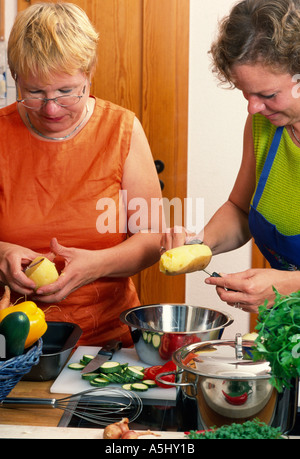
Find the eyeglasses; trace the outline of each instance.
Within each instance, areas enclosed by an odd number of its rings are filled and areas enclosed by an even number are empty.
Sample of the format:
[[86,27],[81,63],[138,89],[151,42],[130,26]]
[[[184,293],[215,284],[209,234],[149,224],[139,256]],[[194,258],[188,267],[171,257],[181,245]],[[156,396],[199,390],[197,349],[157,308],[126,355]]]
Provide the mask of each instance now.
[[23,106],[32,110],[37,110],[41,109],[44,105],[51,101],[55,102],[58,105],[62,107],[69,107],[74,105],[78,103],[82,98],[85,93],[86,86],[84,86],[82,95],[67,95],[59,96],[55,98],[33,98],[17,99],[17,102],[22,104]]

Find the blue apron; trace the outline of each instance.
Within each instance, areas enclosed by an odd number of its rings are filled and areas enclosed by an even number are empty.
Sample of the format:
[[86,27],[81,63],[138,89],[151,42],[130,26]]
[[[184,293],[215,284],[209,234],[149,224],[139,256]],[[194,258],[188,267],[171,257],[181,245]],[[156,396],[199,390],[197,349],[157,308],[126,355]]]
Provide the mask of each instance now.
[[283,132],[284,127],[279,127],[276,131],[269,151],[261,174],[249,213],[249,227],[256,244],[264,256],[268,261],[272,268],[282,270],[300,270],[300,235],[286,236],[279,232],[275,225],[266,220],[264,216],[256,209],[261,198],[273,164]]

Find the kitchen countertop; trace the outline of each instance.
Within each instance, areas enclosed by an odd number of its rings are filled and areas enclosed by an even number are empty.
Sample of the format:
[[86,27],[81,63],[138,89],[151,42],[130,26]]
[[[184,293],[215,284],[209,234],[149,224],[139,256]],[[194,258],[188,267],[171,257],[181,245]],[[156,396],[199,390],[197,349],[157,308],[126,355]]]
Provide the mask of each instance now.
[[[43,408],[24,407],[18,408],[6,408],[0,407],[0,437],[2,432],[2,428],[1,424],[14,425],[22,425],[41,426],[56,427],[58,424],[63,413],[63,411],[59,409],[55,409],[47,407]],[[60,398],[64,397],[64,394],[50,394],[50,388],[54,381],[37,382],[25,381],[20,381],[9,394],[9,397],[19,397]],[[66,397],[69,394],[65,394]]]
[[[63,414],[62,410],[48,407],[44,408],[29,407],[7,408],[0,407],[0,438],[3,439],[66,439],[103,439],[103,428],[77,428],[57,427],[60,420]],[[39,382],[21,381],[15,387],[8,396],[11,397],[29,397],[52,398],[62,398],[70,394],[58,394],[50,393],[50,388],[54,381]],[[160,432],[156,431],[157,436],[143,436],[142,439],[184,439],[184,432]]]
[[[77,439],[103,439],[103,429],[69,428],[48,427],[34,426],[16,426],[12,429],[12,425],[0,425],[0,438],[3,439]],[[142,439],[162,440],[166,440],[170,439],[174,440],[186,440],[184,433],[172,432],[155,432],[156,436],[148,435],[142,435]]]
[[[65,422],[63,410],[49,406],[44,407],[28,406],[24,406],[4,407],[0,407],[0,438],[54,438],[68,438],[84,439],[88,438],[95,439],[103,438],[103,430],[102,426],[92,426],[89,424],[80,424],[72,423],[67,427]],[[77,393],[87,388],[72,388],[69,384],[53,386],[54,380],[48,381],[20,381],[13,389],[7,397],[61,399],[65,397],[69,397],[72,393]],[[156,426],[155,434],[159,434],[159,437],[151,436],[142,436],[143,439],[149,438],[174,439],[178,438],[182,439],[185,437],[183,432],[172,432],[177,429],[175,424],[175,429],[169,428],[167,432],[161,432],[165,424]],[[141,425],[132,423],[131,428],[138,431],[140,429],[147,430],[148,426],[143,424]],[[53,391],[56,386],[58,390]],[[162,404],[168,403],[164,400]],[[64,390],[69,390],[65,394]],[[59,378],[54,381],[57,383]]]
[[[0,439],[103,439],[103,428],[95,428],[57,427],[63,414],[62,410],[55,408],[17,407],[19,408],[6,408],[0,407]],[[62,398],[69,394],[55,394],[50,392],[53,381],[40,382],[20,381],[8,396],[13,397],[29,397],[52,398]],[[141,437],[142,439],[163,440],[187,440],[183,432],[177,432],[169,431],[167,432],[155,431],[156,436],[147,435]],[[300,436],[291,436],[290,439],[300,439]]]

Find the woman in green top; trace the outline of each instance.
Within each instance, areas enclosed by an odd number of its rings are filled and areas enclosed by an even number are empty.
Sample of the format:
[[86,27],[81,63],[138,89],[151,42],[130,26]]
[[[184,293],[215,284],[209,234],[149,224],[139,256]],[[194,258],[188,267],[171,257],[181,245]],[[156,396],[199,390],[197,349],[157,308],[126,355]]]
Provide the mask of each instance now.
[[[198,237],[211,248],[214,255],[235,249],[243,245],[253,236],[261,251],[271,264],[271,269],[250,269],[244,272],[208,278],[205,282],[217,286],[217,292],[222,300],[232,306],[239,307],[248,312],[257,312],[257,308],[268,298],[271,305],[275,297],[272,285],[283,295],[300,290],[300,102],[300,0],[244,0],[234,6],[229,16],[221,23],[218,37],[211,47],[214,71],[221,81],[241,90],[248,103],[249,115],[245,125],[243,158],[237,178],[228,200],[215,214]],[[174,231],[163,236],[162,245],[166,249],[183,244],[189,236],[185,230],[180,235]]]

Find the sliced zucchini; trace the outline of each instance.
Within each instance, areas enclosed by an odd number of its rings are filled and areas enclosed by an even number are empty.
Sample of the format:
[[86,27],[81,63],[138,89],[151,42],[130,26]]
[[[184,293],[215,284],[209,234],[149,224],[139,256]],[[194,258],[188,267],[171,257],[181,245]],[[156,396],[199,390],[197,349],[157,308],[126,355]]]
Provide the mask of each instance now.
[[92,380],[98,377],[99,377],[99,373],[85,373],[81,375],[82,379],[87,380]]
[[80,363],[71,363],[68,365],[68,369],[69,368],[73,370],[81,370],[85,368],[85,365],[84,365]]
[[123,378],[123,383],[129,383],[137,381],[135,380],[137,379],[131,376],[131,375],[126,372],[128,371],[124,372],[122,376]]
[[134,368],[139,371],[143,371],[142,372],[144,371],[144,367],[142,366],[136,365],[132,365],[129,367]]
[[[87,373],[81,375],[82,379],[89,381],[90,384],[95,387],[104,387],[110,384],[121,384],[123,389],[127,390],[144,391],[148,390],[149,387],[157,387],[155,381],[151,380],[146,380],[142,381],[144,376],[144,367],[139,365],[128,365],[128,363],[121,363],[114,361],[107,361],[98,368],[97,372]],[[68,367],[74,370],[81,370],[95,357],[92,355],[84,354],[79,362],[69,364]],[[160,337],[158,333],[153,334],[152,332],[145,332],[145,338],[148,343],[152,343],[155,346],[159,346],[160,341]]]
[[86,363],[86,364],[90,362],[90,361],[94,359],[95,356],[93,355],[89,355],[87,354],[82,356],[82,361]]
[[157,387],[157,385],[155,381],[154,380],[150,380],[150,379],[148,380],[143,380],[143,384],[146,384],[148,387],[149,388]]
[[123,384],[124,382],[124,378],[118,373],[110,373],[110,377],[112,378],[114,382]]
[[161,338],[159,334],[153,334],[152,337],[152,344],[155,349],[158,349],[161,343]]
[[143,331],[143,334],[142,335],[145,342],[149,341],[148,340],[148,335],[147,331]]
[[112,378],[112,374],[106,373],[101,373],[97,376],[104,379],[105,379],[111,383],[114,383],[115,381],[113,377]]
[[109,383],[109,381],[107,379],[98,377],[99,378],[96,378],[90,381],[90,384],[93,386],[100,387],[104,387],[108,385]]
[[136,378],[137,379],[143,379],[144,375],[144,373],[142,371],[138,370],[133,366],[128,366],[128,368],[126,370],[127,374],[131,376]]
[[143,392],[148,390],[148,386],[146,384],[142,383],[135,383],[131,384],[131,390],[139,391],[143,391]]
[[129,390],[130,391],[131,390],[131,386],[133,386],[129,383],[125,384],[123,384],[122,387],[124,390]]
[[121,366],[119,362],[109,361],[108,361],[104,363],[99,367],[100,371],[106,374],[107,373],[113,373],[121,371]]

